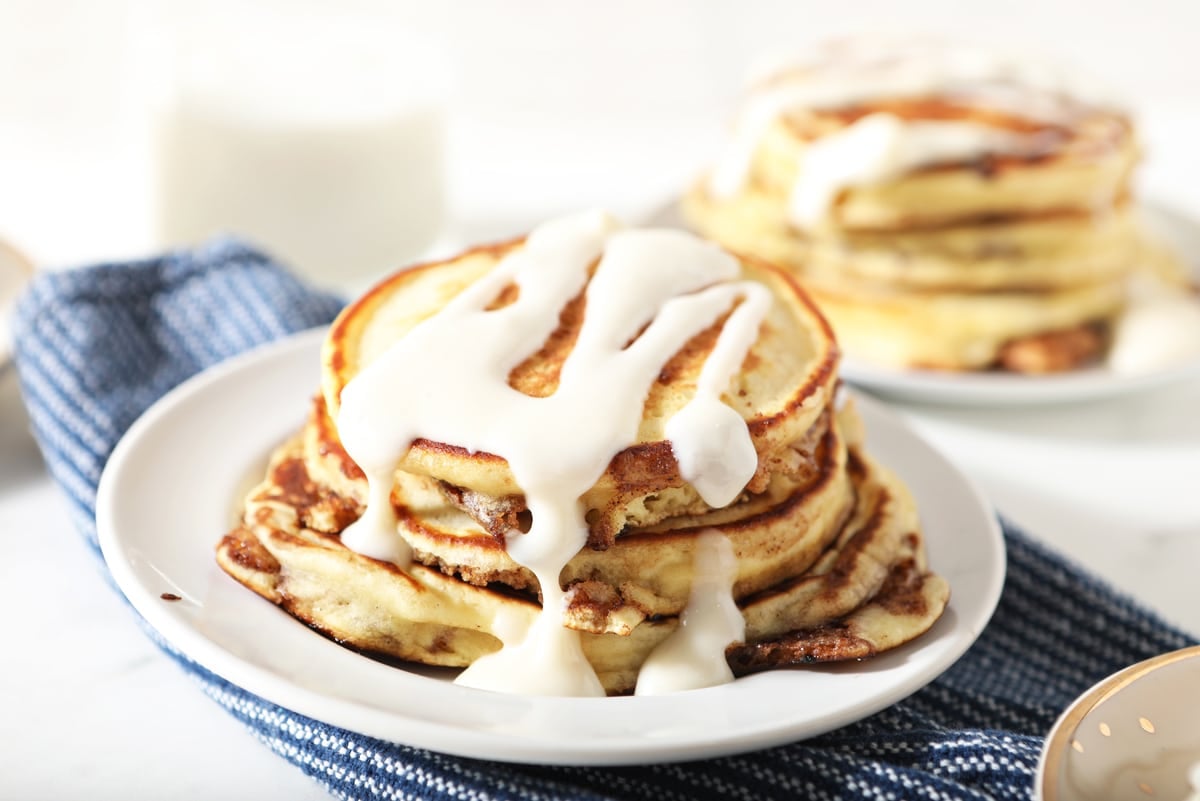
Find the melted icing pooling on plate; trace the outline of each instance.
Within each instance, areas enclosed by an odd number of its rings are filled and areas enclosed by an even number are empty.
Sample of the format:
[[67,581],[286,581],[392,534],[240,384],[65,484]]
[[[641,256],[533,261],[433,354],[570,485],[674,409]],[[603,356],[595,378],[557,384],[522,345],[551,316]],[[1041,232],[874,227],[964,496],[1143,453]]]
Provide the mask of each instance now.
[[[729,315],[704,366],[693,399],[666,425],[683,475],[712,507],[735,500],[755,472],[757,456],[744,419],[719,400],[755,340],[772,298],[765,286],[739,279],[740,262],[716,246],[678,230],[623,230],[605,214],[587,214],[551,221],[532,232],[525,244],[366,366],[343,390],[336,424],[344,447],[367,476],[370,489],[366,513],[343,533],[343,543],[364,554],[405,565],[412,555],[398,533],[389,497],[395,468],[415,439],[422,438],[505,457],[524,495],[533,520],[528,533],[509,532],[507,552],[536,575],[542,592],[542,612],[525,631],[498,620],[493,629],[503,640],[502,649],[477,660],[459,676],[460,683],[483,688],[543,695],[604,695],[603,688],[581,650],[578,633],[561,625],[566,599],[558,580],[563,567],[586,544],[587,527],[578,498],[596,483],[616,454],[636,442],[645,399],[661,369],[692,337]],[[561,309],[585,287],[587,315],[552,396],[527,396],[508,385],[508,373],[541,347],[557,326]],[[515,302],[493,310],[487,307],[512,283],[519,288]],[[700,638],[723,666],[727,638]],[[696,613],[692,635],[721,617]],[[732,580],[697,584],[730,595]],[[415,393],[405,376],[423,375],[422,391]]]
[[680,616],[679,627],[651,653],[639,671],[635,695],[652,695],[706,687],[732,681],[733,674],[723,654],[728,643],[743,640],[746,623],[731,594],[738,568],[731,542],[719,531],[711,529],[698,536],[694,558],[693,583],[687,604]]

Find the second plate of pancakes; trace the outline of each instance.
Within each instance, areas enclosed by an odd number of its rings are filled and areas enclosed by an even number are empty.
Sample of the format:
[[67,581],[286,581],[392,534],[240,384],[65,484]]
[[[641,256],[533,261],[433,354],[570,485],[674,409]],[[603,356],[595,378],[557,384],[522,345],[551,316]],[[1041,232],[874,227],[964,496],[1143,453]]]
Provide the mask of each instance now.
[[1200,307],[1182,261],[1197,253],[1191,224],[1177,217],[1165,227],[1137,197],[1134,180],[1143,149],[1134,115],[1114,94],[1085,73],[1033,56],[932,37],[864,37],[828,41],[800,51],[760,72],[746,89],[725,148],[680,200],[686,224],[730,248],[792,269],[828,318],[848,359],[846,377],[877,392],[913,400],[980,405],[1083,400],[1142,389],[1200,371]]
[[[1102,364],[1050,375],[1025,375],[1000,371],[956,372],[897,368],[873,364],[844,355],[839,369],[842,378],[853,385],[882,397],[908,402],[977,407],[1021,405],[1026,406],[1082,402],[1112,398],[1153,389],[1200,376],[1200,359],[1190,360],[1168,368],[1160,368],[1133,374],[1119,373]],[[1152,201],[1146,204],[1143,213],[1145,224],[1155,237],[1174,252],[1189,271],[1194,283],[1200,285],[1200,223],[1188,215]],[[647,217],[647,223],[661,226],[687,228],[678,200],[672,200],[656,207]]]
[[[1161,367],[1134,373],[1122,373],[1100,364],[1051,375],[1025,375],[996,371],[974,372],[953,372],[893,369],[845,357],[840,368],[844,379],[875,394],[903,401],[971,406],[1040,405],[1099,400],[1145,391],[1200,376],[1200,359],[1190,359],[1169,367]],[[1195,285],[1200,285],[1200,225],[1196,220],[1164,206],[1151,203],[1144,210],[1145,223],[1155,237],[1174,252],[1187,268]]]

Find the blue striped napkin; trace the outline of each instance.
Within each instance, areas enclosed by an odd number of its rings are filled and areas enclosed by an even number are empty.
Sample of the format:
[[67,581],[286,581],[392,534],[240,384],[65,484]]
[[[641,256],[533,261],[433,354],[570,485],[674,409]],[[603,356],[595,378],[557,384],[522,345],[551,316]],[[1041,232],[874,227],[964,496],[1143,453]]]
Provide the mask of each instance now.
[[[744,755],[694,762],[618,768],[522,766],[463,759],[381,741],[323,724],[262,700],[186,659],[147,627],[148,634],[185,669],[197,676],[208,693],[276,752],[344,798],[523,799],[840,799],[844,798],[1029,799],[1043,735],[1070,701],[1095,681],[1134,662],[1193,642],[1007,524],[1008,579],[995,617],[973,648],[949,671],[910,698],[865,720],[817,738]],[[341,301],[311,290],[262,255],[234,241],[219,241],[200,248],[146,261],[39,275],[17,304],[14,326],[17,369],[35,432],[53,476],[62,487],[88,543],[96,549],[94,506],[96,484],[113,446],[136,417],[165,392],[198,371],[256,345],[333,319]]]

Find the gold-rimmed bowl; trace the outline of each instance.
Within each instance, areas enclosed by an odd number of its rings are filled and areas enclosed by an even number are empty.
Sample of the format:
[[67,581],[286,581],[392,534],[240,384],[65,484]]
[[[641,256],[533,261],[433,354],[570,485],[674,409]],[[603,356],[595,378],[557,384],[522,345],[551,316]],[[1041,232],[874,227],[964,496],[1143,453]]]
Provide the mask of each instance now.
[[1035,798],[1041,801],[1143,801],[1150,799],[1184,801],[1200,791],[1194,784],[1200,767],[1200,645],[1153,657],[1108,677],[1089,689],[1060,717],[1048,735],[1035,778]]

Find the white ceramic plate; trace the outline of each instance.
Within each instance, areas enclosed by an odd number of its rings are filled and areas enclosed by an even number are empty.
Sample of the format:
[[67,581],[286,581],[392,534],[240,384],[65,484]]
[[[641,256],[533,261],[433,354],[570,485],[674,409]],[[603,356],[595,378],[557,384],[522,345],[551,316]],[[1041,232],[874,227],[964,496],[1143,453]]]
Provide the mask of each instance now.
[[[1175,366],[1139,374],[1117,373],[1103,365],[1055,375],[1031,376],[1007,373],[953,373],[913,370],[896,370],[845,359],[840,370],[845,379],[858,386],[884,396],[910,401],[981,406],[1027,405],[1096,400],[1142,391],[1200,375],[1200,358]],[[1200,281],[1200,223],[1158,205],[1144,209],[1144,218],[1153,235],[1190,263],[1193,273]]]
[[965,406],[1029,406],[1103,399],[1146,390],[1200,375],[1200,359],[1171,368],[1140,374],[1120,374],[1100,365],[1057,375],[1033,376],[1004,373],[944,373],[914,370],[898,371],[844,358],[840,373],[850,383],[878,395],[899,400]]
[[[950,581],[954,595],[945,616],[921,640],[861,664],[762,673],[719,687],[666,696],[599,699],[535,698],[492,693],[456,686],[448,672],[406,670],[381,664],[330,642],[225,576],[214,563],[214,544],[235,521],[240,496],[264,468],[267,453],[300,425],[318,382],[318,353],[323,331],[316,330],[240,357],[189,381],[156,404],[131,429],[115,451],[100,483],[96,512],[101,544],[114,578],[139,612],[182,652],[223,677],[267,699],[313,718],[377,738],[471,757],[535,763],[620,764],[697,758],[749,750],[812,736],[865,717],[909,695],[942,673],[971,645],[986,624],[999,597],[1005,569],[1003,541],[991,510],[967,481],[940,456],[874,402],[861,402],[872,452],[908,481],[920,504],[933,567]],[[164,601],[162,593],[178,594],[182,601]]]
[[12,356],[12,346],[9,329],[11,306],[19,292],[32,273],[32,267],[26,258],[16,250],[0,239],[0,370],[7,366]]

